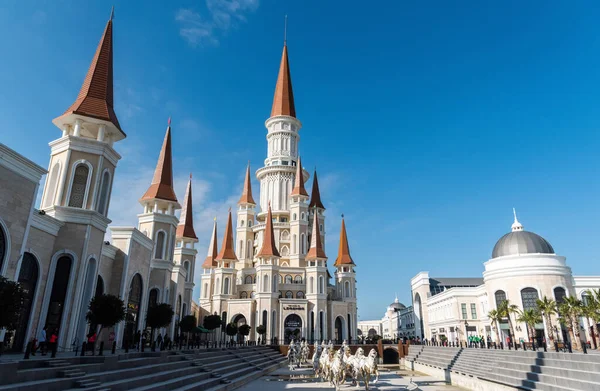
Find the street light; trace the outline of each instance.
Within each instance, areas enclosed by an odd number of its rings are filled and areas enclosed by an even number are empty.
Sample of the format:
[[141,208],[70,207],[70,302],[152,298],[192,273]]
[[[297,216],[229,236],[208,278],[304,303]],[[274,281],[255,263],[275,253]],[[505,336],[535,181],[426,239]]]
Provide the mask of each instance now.
[[468,329],[469,325],[467,321],[467,320],[464,321],[465,327],[465,336],[466,342],[468,345]]

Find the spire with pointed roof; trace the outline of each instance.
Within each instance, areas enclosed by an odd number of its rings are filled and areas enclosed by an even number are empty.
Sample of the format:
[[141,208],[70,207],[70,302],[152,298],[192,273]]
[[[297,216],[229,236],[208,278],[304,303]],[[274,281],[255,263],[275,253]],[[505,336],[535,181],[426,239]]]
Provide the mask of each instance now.
[[183,237],[193,239],[197,239],[193,225],[192,200],[192,176],[190,172],[190,176],[187,187],[179,223],[176,230],[176,237]]
[[222,244],[221,249],[219,253],[216,258],[217,261],[227,260],[232,261],[237,261],[234,249],[233,236],[232,221],[231,210],[229,210],[228,217],[228,221],[226,226]]
[[159,199],[170,201],[177,202],[177,198],[174,191],[173,186],[172,158],[171,143],[171,133],[170,118],[166,132],[151,185],[141,199],[142,200]]
[[315,168],[312,187],[311,194],[311,199],[309,205],[310,208],[318,208],[325,209],[321,200],[321,198],[318,184],[317,173],[316,169]]
[[511,227],[513,232],[516,231],[523,231],[523,227],[521,223],[518,221],[515,208],[513,208],[514,222]]
[[296,116],[293,93],[288,57],[287,45],[285,42],[284,45],[276,87],[274,97],[271,114],[271,117],[280,116],[290,116],[295,118]]
[[214,224],[210,242],[207,255],[203,264],[202,267],[206,269],[211,268],[218,266],[216,260],[218,251],[217,242],[217,222],[215,217]]
[[252,195],[251,181],[250,170],[250,163],[248,162],[246,173],[242,194],[240,199],[237,204],[249,204],[256,205]]
[[275,238],[272,221],[272,216],[271,207],[269,203],[267,218],[266,219],[266,224],[263,241],[261,248],[257,256],[268,257],[281,257],[275,243]]
[[316,208],[314,211],[312,234],[310,244],[310,248],[306,256],[306,260],[324,259],[327,258],[322,246],[321,236],[319,228],[318,215]]
[[355,265],[350,255],[350,253],[346,230],[344,218],[342,216],[342,221],[341,225],[339,245],[338,256],[333,266],[351,265]]
[[295,184],[291,194],[292,196],[297,195],[309,196],[304,186],[304,181],[302,169],[301,159],[302,158],[298,157],[297,167],[295,179]]
[[108,21],[78,95],[74,103],[60,116],[54,119],[53,123],[62,128],[62,125],[68,121],[66,117],[74,114],[75,115],[92,118],[112,123],[118,132],[115,136],[119,140],[125,138],[125,134],[121,128],[114,110],[113,91],[113,22],[112,20],[113,14],[111,10],[111,16]]

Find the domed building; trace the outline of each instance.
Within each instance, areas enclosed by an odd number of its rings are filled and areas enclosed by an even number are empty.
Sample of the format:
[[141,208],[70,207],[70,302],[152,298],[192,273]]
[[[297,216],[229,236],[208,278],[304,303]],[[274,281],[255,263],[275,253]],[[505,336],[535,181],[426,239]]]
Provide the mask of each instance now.
[[412,306],[407,307],[403,304],[399,302],[397,296],[394,301],[388,306],[384,315],[380,320],[367,320],[358,322],[358,327],[361,335],[365,337],[369,336],[372,337],[375,333],[383,338],[392,340],[415,337],[415,326],[413,310]]
[[[600,276],[592,277],[583,277],[573,276],[564,256],[557,255],[552,245],[540,235],[525,230],[513,210],[514,218],[511,230],[497,241],[492,251],[491,258],[484,263],[483,278],[430,278],[427,272],[418,273],[411,281],[412,295],[415,312],[417,335],[423,338],[441,340],[446,338],[451,341],[464,341],[471,335],[488,337],[494,342],[497,338],[495,328],[498,327],[498,335],[503,342],[511,334],[508,318],[493,326],[487,314],[506,300],[511,304],[516,305],[520,311],[536,308],[536,300],[546,297],[559,303],[566,297],[573,296],[585,301],[586,290],[600,288]],[[515,340],[529,340],[527,327],[516,320],[517,315],[513,315],[511,319],[513,323]],[[545,337],[549,340],[550,333],[544,321],[535,326],[535,338],[541,341]],[[561,342],[568,338],[566,330],[562,330],[559,322],[553,318],[553,333]],[[586,319],[582,319],[581,324],[586,330],[584,338],[591,340]]]

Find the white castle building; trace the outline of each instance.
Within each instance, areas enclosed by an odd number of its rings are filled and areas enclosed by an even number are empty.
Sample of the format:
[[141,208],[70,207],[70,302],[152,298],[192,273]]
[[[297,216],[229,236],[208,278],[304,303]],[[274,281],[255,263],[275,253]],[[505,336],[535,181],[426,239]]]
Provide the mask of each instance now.
[[380,336],[384,339],[393,340],[402,340],[416,338],[413,306],[406,307],[404,304],[400,303],[397,296],[392,304],[388,306],[384,315],[380,320],[362,320],[358,322],[358,329],[359,337],[364,338],[372,337],[376,335]]
[[344,221],[342,217],[338,256],[335,261],[335,284],[331,285],[324,245],[325,241],[325,208],[321,200],[316,170],[314,174],[310,200],[304,185],[310,175],[302,167],[299,151],[301,122],[296,118],[287,47],[284,43],[283,51],[270,118],[265,123],[267,130],[267,156],[262,167],[255,173],[260,183],[259,206],[252,196],[249,165],[237,211],[236,237],[234,242],[231,212],[229,216],[220,252],[217,248],[217,228],[215,223],[207,256],[202,266],[200,307],[203,315],[218,314],[224,323],[249,324],[251,328],[250,340],[257,340],[256,327],[262,324],[266,329],[265,339],[288,340],[292,337],[313,340],[330,339],[340,341],[344,339],[356,339],[357,321],[355,264],[350,255]]
[[[515,213],[511,231],[500,238],[494,246],[491,257],[484,265],[483,278],[431,278],[427,272],[418,273],[411,281],[411,285],[416,323],[416,333],[420,338],[435,339],[439,342],[444,337],[453,342],[464,341],[471,335],[489,337],[495,342],[496,337],[488,315],[489,311],[496,308],[504,299],[515,305],[521,310],[536,309],[536,300],[546,297],[559,303],[567,296],[574,296],[585,302],[587,290],[600,288],[600,276],[574,276],[564,257],[556,254],[550,243],[537,234],[524,230]],[[568,340],[567,331],[555,315],[552,320],[553,334],[561,341]],[[515,341],[529,341],[526,325],[512,319],[515,329]],[[550,330],[544,320],[535,327],[536,336],[530,336],[541,341],[544,337],[549,341]],[[590,325],[584,316],[581,320],[581,334],[584,339],[591,340]],[[509,334],[509,325],[506,319],[498,324],[500,337],[503,343]]]

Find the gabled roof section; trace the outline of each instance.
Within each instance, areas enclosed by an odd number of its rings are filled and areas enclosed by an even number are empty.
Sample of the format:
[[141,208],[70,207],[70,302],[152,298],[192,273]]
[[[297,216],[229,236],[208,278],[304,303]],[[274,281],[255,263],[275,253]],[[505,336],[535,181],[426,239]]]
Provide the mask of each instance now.
[[294,187],[291,193],[292,196],[297,195],[309,196],[304,186],[304,181],[302,169],[301,159],[299,156],[298,160]]
[[105,29],[80,90],[76,100],[59,118],[70,114],[77,114],[111,122],[125,137],[125,134],[121,128],[114,110],[113,91],[113,31],[112,12],[111,17],[107,23]]
[[344,218],[342,217],[339,246],[338,252],[338,256],[333,266],[351,265],[355,265],[350,255],[350,253],[346,230]]
[[325,209],[321,200],[316,169],[315,168],[311,194],[311,199],[309,205],[310,208],[318,208]]
[[250,170],[250,164],[248,163],[242,194],[240,199],[237,204],[249,204],[256,205],[252,195],[251,181]]
[[281,257],[276,246],[274,233],[272,221],[272,215],[271,208],[270,204],[269,204],[265,230],[264,234],[263,241],[261,248],[257,256],[268,257]]
[[213,230],[211,237],[207,255],[202,266],[205,269],[209,268],[213,268],[217,266],[216,258],[218,253],[217,240],[217,222],[215,217],[214,223]]
[[318,216],[318,211],[314,208],[312,235],[311,234],[310,248],[307,254],[306,259],[308,260],[323,259],[327,258],[322,246],[321,236],[320,234]]
[[222,244],[221,249],[219,253],[216,258],[217,261],[225,260],[238,261],[234,251],[232,221],[231,210],[229,210],[228,217],[228,221],[226,226]]
[[141,199],[143,200],[158,199],[169,201],[177,202],[177,198],[174,191],[173,186],[172,156],[171,143],[171,133],[170,118],[168,124],[168,125],[162,147],[159,156],[153,179],[151,185]]
[[176,236],[194,239],[197,239],[193,225],[192,198],[192,177],[190,173],[190,175],[185,196],[183,206],[180,217],[180,220],[176,230]]
[[280,116],[282,115],[287,116],[296,117],[292,85],[290,70],[289,66],[287,46],[285,43],[284,45],[278,77],[276,86],[271,114],[271,117]]

